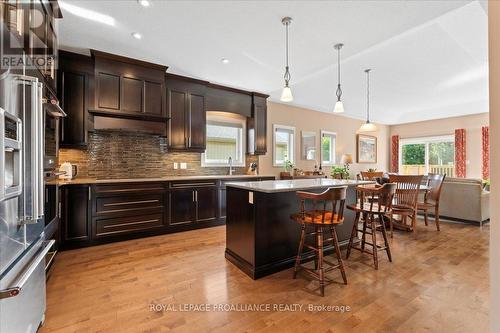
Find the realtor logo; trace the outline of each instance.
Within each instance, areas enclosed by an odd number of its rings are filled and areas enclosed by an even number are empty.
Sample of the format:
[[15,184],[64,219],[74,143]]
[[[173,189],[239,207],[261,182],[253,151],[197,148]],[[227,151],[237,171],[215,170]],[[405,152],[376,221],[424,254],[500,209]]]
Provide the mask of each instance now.
[[0,31],[0,69],[4,70],[11,69],[21,69],[24,67],[28,69],[38,69],[47,74],[54,73],[56,60],[54,29],[53,23],[48,20],[48,17],[41,9],[29,8],[29,4],[22,1],[10,3],[6,2],[2,3]]

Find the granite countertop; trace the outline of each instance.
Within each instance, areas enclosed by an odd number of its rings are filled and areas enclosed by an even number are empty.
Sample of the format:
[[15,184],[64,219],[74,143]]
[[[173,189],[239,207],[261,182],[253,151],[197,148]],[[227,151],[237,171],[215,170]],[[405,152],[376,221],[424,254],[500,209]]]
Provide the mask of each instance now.
[[154,178],[114,178],[108,179],[86,178],[75,178],[70,180],[58,179],[52,182],[60,186],[67,185],[90,184],[107,184],[122,183],[145,182],[154,182],[177,181],[204,180],[232,179],[246,179],[268,177],[276,177],[273,175],[231,175],[233,176],[225,175],[211,175],[203,176],[169,176]]
[[256,182],[248,181],[250,182],[243,182],[227,183],[226,186],[236,188],[252,191],[268,193],[289,192],[293,192],[301,190],[312,190],[332,187],[351,186],[355,186],[365,184],[372,184],[376,182],[372,181],[344,180],[320,178],[318,179],[305,179],[283,180],[271,180]]

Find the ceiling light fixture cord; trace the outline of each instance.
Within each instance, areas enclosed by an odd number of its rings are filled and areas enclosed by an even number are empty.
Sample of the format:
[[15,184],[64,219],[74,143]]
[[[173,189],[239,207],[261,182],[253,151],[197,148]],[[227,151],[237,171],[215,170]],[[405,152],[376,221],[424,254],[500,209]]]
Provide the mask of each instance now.
[[289,59],[288,52],[289,47],[288,42],[288,32],[289,22],[287,22],[285,23],[286,31],[286,64],[284,78],[285,82],[285,86],[287,86],[288,87],[290,79],[291,79],[291,75],[289,71],[289,62],[288,57]]
[[369,107],[370,105],[370,85],[370,69],[365,70],[365,71],[367,74],[367,123],[371,122],[370,121]]
[[336,91],[337,101],[340,101],[341,99],[342,92],[341,87],[340,81],[341,79],[340,60],[340,52],[341,46],[339,46],[337,47],[338,53],[338,86]]

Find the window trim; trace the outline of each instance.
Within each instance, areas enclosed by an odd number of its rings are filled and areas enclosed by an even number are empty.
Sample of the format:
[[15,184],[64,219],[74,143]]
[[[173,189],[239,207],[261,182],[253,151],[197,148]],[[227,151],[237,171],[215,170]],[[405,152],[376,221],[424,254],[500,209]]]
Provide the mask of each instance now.
[[284,167],[284,163],[276,163],[276,130],[279,129],[287,130],[292,132],[291,139],[292,137],[290,151],[290,156],[287,158],[293,163],[291,164],[295,164],[295,160],[296,138],[296,128],[292,126],[273,124],[273,130],[272,134],[273,140],[273,167]]
[[[219,116],[207,116],[206,125],[217,125],[222,126],[227,125],[229,128],[231,124],[235,127],[242,129],[241,136],[240,151],[241,149],[242,161],[240,162],[235,162],[233,159],[233,167],[246,167],[246,119],[240,118],[242,119],[229,117]],[[201,155],[201,167],[229,167],[228,160],[224,163],[218,162],[206,162],[206,150]],[[208,142],[208,136],[207,139],[207,144]]]
[[[399,140],[398,157],[398,170],[402,170],[403,166],[402,149],[403,145],[408,144],[425,144],[425,175],[429,174],[429,143],[448,142],[455,142],[455,138],[454,134],[448,134],[446,135],[428,136],[418,137],[402,138]],[[456,162],[454,159],[454,166]]]
[[[337,137],[337,133],[335,132],[325,130],[321,130],[320,133],[320,159],[322,166],[332,166],[336,165],[336,151]],[[327,135],[331,137],[333,136],[335,139],[335,144],[333,148],[333,151],[330,152],[331,156],[329,156],[333,158],[333,161],[325,162],[324,163],[323,156],[322,141],[324,135]]]

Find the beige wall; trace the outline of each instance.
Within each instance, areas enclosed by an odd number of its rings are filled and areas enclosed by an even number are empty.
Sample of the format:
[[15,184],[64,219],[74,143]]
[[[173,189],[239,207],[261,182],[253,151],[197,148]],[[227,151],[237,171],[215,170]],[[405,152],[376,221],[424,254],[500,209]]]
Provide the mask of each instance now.
[[500,207],[498,204],[500,200],[500,158],[500,94],[497,93],[500,89],[500,1],[489,1],[488,5],[489,29],[489,81],[490,101],[490,138],[492,143],[490,152],[492,189],[490,200],[491,204],[490,241],[490,301],[491,299],[490,314],[491,332],[500,332],[500,295],[500,218]]
[[[316,141],[317,156],[316,158],[319,164],[320,131],[325,130],[337,133],[336,158],[339,165],[342,154],[349,153],[353,155],[354,161],[356,158],[356,133],[363,121],[345,117],[277,103],[268,102],[268,116],[267,121],[268,125],[267,142],[268,151],[266,155],[259,158],[259,172],[262,174],[270,174],[278,176],[283,169],[279,167],[273,167],[273,125],[275,124],[295,127],[296,136],[295,155],[295,166],[304,170],[314,170],[315,161],[301,160],[301,144],[300,146],[301,131],[315,131],[317,136]],[[354,175],[360,171],[369,168],[375,168],[385,172],[388,168],[388,163],[389,159],[388,155],[389,147],[388,141],[389,127],[384,125],[380,125],[377,132],[372,135],[378,136],[378,160],[376,164],[360,164],[354,163],[351,167],[351,175]],[[324,167],[325,172],[330,173],[330,167]]]
[[390,135],[400,135],[401,138],[411,138],[454,134],[454,129],[462,128],[466,128],[467,144],[467,178],[482,178],[482,168],[481,164],[482,158],[482,148],[481,127],[489,124],[489,117],[488,113],[481,114],[449,118],[429,121],[425,121],[405,124],[390,126]]

